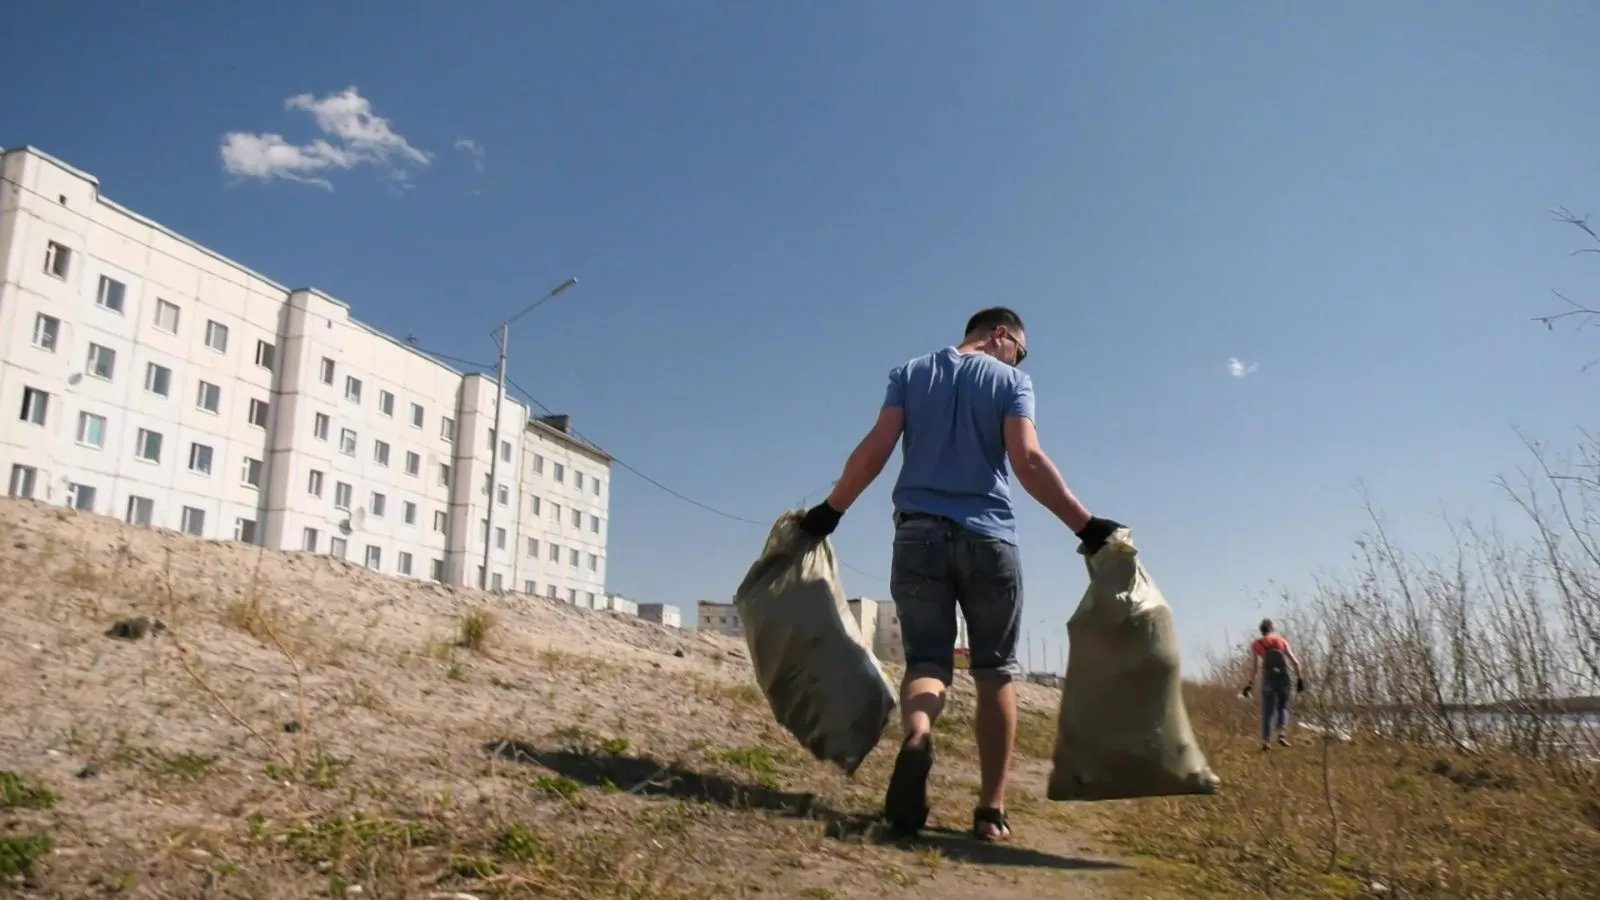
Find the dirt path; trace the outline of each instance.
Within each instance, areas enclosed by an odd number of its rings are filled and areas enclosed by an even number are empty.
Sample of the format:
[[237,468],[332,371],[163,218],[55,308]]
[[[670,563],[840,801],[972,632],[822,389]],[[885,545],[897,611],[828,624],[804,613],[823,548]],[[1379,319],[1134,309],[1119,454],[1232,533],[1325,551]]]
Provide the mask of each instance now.
[[[500,597],[386,578],[325,558],[205,542],[24,502],[0,500],[0,770],[15,773],[0,804],[0,864],[33,870],[12,883],[23,897],[129,896],[278,898],[331,897],[917,897],[921,900],[1108,896],[1123,871],[1091,843],[1095,810],[1041,802],[1053,691],[1025,686],[1020,786],[1011,803],[1018,837],[1008,846],[981,846],[965,840],[977,773],[969,734],[971,684],[959,685],[940,745],[934,831],[914,846],[888,842],[871,823],[887,773],[892,734],[853,780],[811,760],[772,722],[738,643],[514,594]],[[131,641],[105,635],[113,622],[135,616],[159,619],[168,627]]]

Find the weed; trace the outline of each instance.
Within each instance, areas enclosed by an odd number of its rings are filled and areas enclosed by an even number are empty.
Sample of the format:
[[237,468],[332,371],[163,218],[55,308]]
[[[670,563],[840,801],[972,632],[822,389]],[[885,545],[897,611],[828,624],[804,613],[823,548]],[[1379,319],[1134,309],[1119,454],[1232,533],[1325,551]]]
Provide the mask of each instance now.
[[519,823],[513,823],[505,828],[500,834],[495,847],[495,855],[503,861],[532,862],[540,859],[546,855],[543,844],[532,830]]
[[22,835],[18,836],[0,836],[0,877],[11,877],[28,876],[33,873],[33,866],[37,860],[53,851],[55,843],[51,837],[44,835]]
[[21,809],[48,809],[54,806],[58,798],[56,794],[48,789],[33,783],[22,775],[9,771],[0,770],[0,808]]
[[583,785],[570,777],[558,776],[541,776],[537,778],[533,786],[535,790],[570,802],[575,797],[582,791]]
[[466,670],[464,666],[458,661],[452,661],[446,671],[446,678],[451,681],[462,682],[467,679]]
[[498,620],[491,611],[476,609],[470,610],[461,617],[458,627],[458,644],[466,649],[478,652],[482,651]]
[[193,751],[184,751],[180,753],[170,753],[157,749],[149,749],[138,754],[140,763],[147,772],[159,779],[188,782],[197,782],[211,772],[219,756],[200,754]]

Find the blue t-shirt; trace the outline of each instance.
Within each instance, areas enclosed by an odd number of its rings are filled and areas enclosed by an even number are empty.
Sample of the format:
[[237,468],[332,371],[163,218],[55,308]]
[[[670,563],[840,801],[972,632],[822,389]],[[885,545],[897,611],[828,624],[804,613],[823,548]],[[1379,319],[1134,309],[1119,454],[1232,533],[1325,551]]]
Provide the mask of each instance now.
[[984,353],[961,354],[952,346],[911,360],[890,372],[884,406],[904,408],[905,422],[902,440],[902,466],[892,497],[896,512],[920,512],[948,517],[975,532],[1015,544],[1016,525],[1009,487],[1009,473],[1004,437],[1004,420],[1010,416],[1034,417],[1034,393],[1029,375]]

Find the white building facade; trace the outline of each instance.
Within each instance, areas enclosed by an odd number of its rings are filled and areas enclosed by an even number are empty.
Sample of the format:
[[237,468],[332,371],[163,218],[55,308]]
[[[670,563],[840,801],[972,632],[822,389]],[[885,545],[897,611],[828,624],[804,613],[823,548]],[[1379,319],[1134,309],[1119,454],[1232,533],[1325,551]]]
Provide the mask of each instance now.
[[[348,306],[313,289],[289,290],[100,196],[95,179],[30,147],[0,154],[0,416],[0,470],[8,479],[8,494],[212,538],[335,555],[389,574],[476,587],[488,548],[489,586],[576,601],[604,594],[610,457],[572,434],[566,417],[536,418],[509,396],[500,413],[506,440],[494,439],[495,382],[479,374],[464,374],[351,318]],[[491,453],[501,453],[494,486],[488,483]],[[483,526],[490,503],[496,504],[492,532]]]
[[640,603],[638,607],[637,614],[640,619],[673,628],[681,628],[681,612],[677,606],[663,603]]

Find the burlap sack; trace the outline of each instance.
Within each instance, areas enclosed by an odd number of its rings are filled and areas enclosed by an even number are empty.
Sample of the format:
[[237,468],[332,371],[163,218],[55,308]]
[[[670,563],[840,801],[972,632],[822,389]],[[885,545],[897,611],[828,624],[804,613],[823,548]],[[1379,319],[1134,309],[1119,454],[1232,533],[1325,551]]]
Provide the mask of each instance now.
[[736,591],[734,601],[740,613],[757,680],[778,722],[819,760],[829,761],[852,775],[880,740],[896,704],[895,689],[868,647],[849,609],[830,541],[811,538],[797,528],[801,513],[792,510],[779,518],[771,530],[764,549]]
[[1183,701],[1179,670],[1180,654],[1170,608],[1144,567],[1127,529],[1119,529],[1101,550],[1086,560],[1090,578],[1083,600],[1068,622],[1069,652],[1059,711],[1058,730],[1046,796],[1053,801],[1085,801],[1215,793],[1221,785],[1196,743]]

